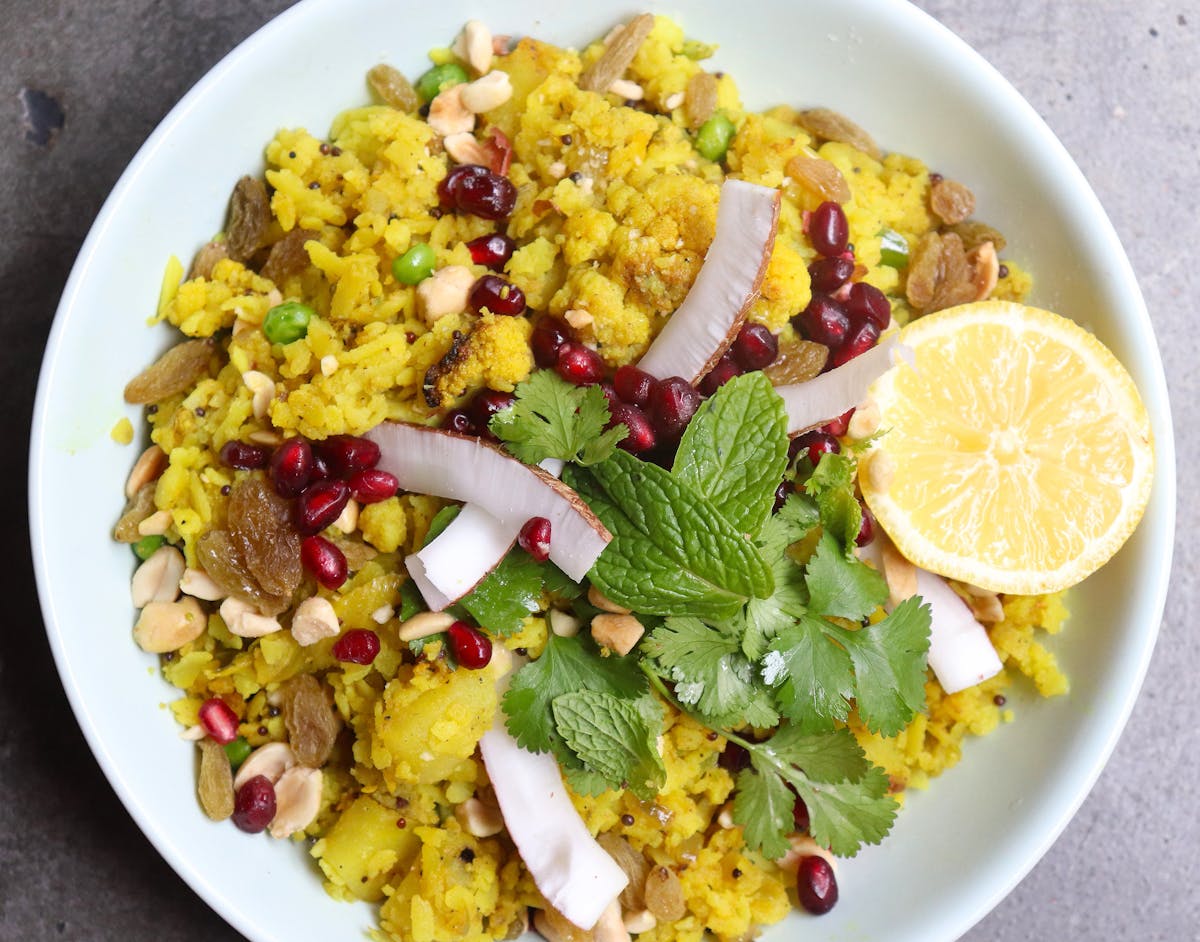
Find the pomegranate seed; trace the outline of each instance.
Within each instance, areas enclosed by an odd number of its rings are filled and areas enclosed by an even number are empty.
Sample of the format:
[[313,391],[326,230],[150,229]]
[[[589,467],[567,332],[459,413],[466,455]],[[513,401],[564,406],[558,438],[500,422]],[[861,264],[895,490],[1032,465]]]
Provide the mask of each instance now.
[[854,269],[854,261],[849,258],[840,256],[829,258],[821,258],[808,265],[812,291],[827,294],[832,294],[844,285],[852,276]]
[[849,227],[844,211],[838,203],[831,201],[824,201],[811,215],[808,229],[809,239],[816,251],[827,257],[837,256],[846,251],[849,237]]
[[833,908],[839,898],[836,878],[831,865],[825,858],[816,855],[801,858],[797,872],[797,889],[801,904],[807,911],[815,915],[825,914]]
[[350,489],[344,481],[328,480],[309,485],[299,496],[293,506],[292,517],[296,529],[306,535],[315,534],[332,524],[342,513],[350,499]]
[[671,442],[677,441],[700,405],[701,396],[683,377],[671,377],[661,381],[654,387],[649,400],[650,416],[653,426],[661,438]]
[[515,207],[517,195],[516,187],[506,178],[484,168],[485,173],[464,176],[454,188],[453,194],[455,206],[457,210],[489,220],[500,220],[508,217]]
[[437,190],[440,206],[444,209],[453,210],[458,208],[458,192],[464,180],[471,177],[486,175],[489,171],[487,167],[473,164],[464,164],[452,168],[438,185]]
[[362,504],[377,503],[391,498],[397,493],[399,485],[398,479],[390,473],[377,469],[369,469],[352,476],[348,482],[352,496]]
[[836,454],[840,452],[840,445],[837,438],[825,432],[814,430],[802,434],[793,439],[789,446],[789,460],[793,460],[802,453],[814,466],[819,462],[821,455],[828,453]]
[[827,365],[827,369],[840,366],[874,347],[880,337],[880,329],[871,321],[865,321],[851,332],[842,346],[833,352]]
[[628,431],[626,438],[619,443],[619,447],[633,454],[641,454],[655,447],[657,439],[650,422],[643,411],[635,405],[619,401],[611,406],[609,427],[624,423]]
[[273,783],[264,775],[258,775],[247,780],[237,791],[235,797],[235,806],[232,818],[233,824],[246,833],[259,833],[269,826],[276,814],[276,798]]
[[865,282],[857,282],[851,286],[846,303],[846,309],[852,323],[856,325],[869,320],[881,331],[887,328],[891,319],[891,306],[886,296],[877,288]]
[[538,562],[544,562],[549,559],[551,540],[551,523],[549,519],[544,517],[532,517],[524,524],[519,533],[517,542],[519,546]]
[[512,239],[501,233],[492,233],[466,242],[474,264],[482,265],[494,271],[502,271],[507,262],[511,257],[515,249],[515,244]]
[[847,434],[849,422],[856,410],[852,408],[838,417],[821,427],[821,430],[837,438],[843,437]]
[[468,409],[470,420],[477,433],[482,434],[491,439],[496,438],[489,430],[490,419],[498,413],[510,407],[515,401],[515,396],[511,393],[497,391],[488,389],[483,389],[475,396]]
[[455,621],[447,630],[451,649],[458,664],[466,669],[478,670],[487,666],[492,656],[492,642],[478,630],[462,621]]
[[465,435],[477,435],[478,432],[465,409],[456,409],[448,412],[443,422],[443,427],[458,434]]
[[773,504],[772,513],[776,513],[781,510],[790,494],[794,492],[795,488],[793,483],[785,480],[780,483],[776,490]]
[[552,368],[556,365],[560,350],[569,340],[569,334],[565,325],[561,322],[553,318],[544,318],[539,321],[532,334],[530,342],[536,363],[541,368]]
[[271,459],[271,453],[268,448],[258,445],[231,440],[223,445],[219,453],[219,459],[226,466],[241,470],[251,470],[265,467]]
[[613,378],[613,384],[618,396],[625,402],[640,407],[645,407],[649,398],[651,391],[656,382],[653,376],[631,365],[626,365],[617,369]]
[[199,708],[199,720],[208,736],[216,742],[223,745],[235,740],[238,735],[238,718],[231,708],[219,698],[214,697],[205,701]]
[[348,566],[345,556],[337,546],[322,536],[315,535],[305,538],[301,544],[301,562],[305,569],[324,587],[334,591],[344,583],[348,574]]
[[497,274],[487,274],[477,280],[470,291],[469,305],[473,313],[479,314],[485,308],[494,314],[510,316],[522,315],[526,308],[526,301],[523,291]]
[[864,506],[862,509],[862,521],[855,541],[857,546],[862,547],[870,544],[875,539],[875,525],[873,516],[869,510]]
[[749,753],[744,747],[732,742],[727,742],[725,748],[718,758],[718,765],[729,772],[737,772],[749,768],[751,762]]
[[379,638],[375,631],[367,629],[352,629],[345,632],[334,644],[331,651],[338,661],[365,665],[371,664],[379,653],[381,647]]
[[743,325],[732,344],[731,351],[734,358],[745,371],[761,370],[773,363],[778,353],[778,339],[763,324],[748,323]]
[[328,467],[330,476],[343,479],[363,470],[374,467],[380,459],[380,448],[376,443],[367,439],[348,435],[336,435],[313,444],[314,453],[324,459]]
[[800,316],[802,329],[809,340],[823,344],[833,349],[839,348],[845,340],[850,328],[849,318],[844,309],[838,302],[824,295],[814,295],[805,310]]
[[297,437],[286,440],[277,447],[271,457],[270,464],[270,475],[276,492],[283,497],[296,497],[309,483],[313,469],[313,454],[311,446],[305,439]]
[[332,477],[332,473],[328,463],[324,456],[314,452],[313,459],[313,469],[309,479],[311,483],[327,480]]
[[808,833],[811,824],[809,811],[803,799],[797,796],[793,806],[793,818],[796,831],[802,833]]
[[704,395],[711,396],[723,385],[731,379],[742,374],[742,369],[730,354],[725,354],[700,383],[700,390]]
[[560,346],[556,369],[563,379],[577,386],[593,385],[601,380],[604,370],[603,361],[597,352],[577,342],[569,341]]
[[621,401],[616,391],[614,385],[610,382],[604,379],[599,385],[610,408],[615,404]]

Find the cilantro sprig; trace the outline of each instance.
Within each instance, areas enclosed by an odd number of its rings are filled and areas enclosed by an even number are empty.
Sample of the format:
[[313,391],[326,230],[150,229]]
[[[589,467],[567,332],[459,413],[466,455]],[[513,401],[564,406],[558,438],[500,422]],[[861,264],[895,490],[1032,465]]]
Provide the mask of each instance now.
[[600,386],[573,386],[551,370],[539,370],[516,387],[514,404],[492,417],[489,426],[513,456],[528,464],[536,464],[548,458],[555,458],[585,466],[595,465],[611,456],[618,443],[626,437],[628,430],[622,423],[606,430],[610,417],[607,401]]

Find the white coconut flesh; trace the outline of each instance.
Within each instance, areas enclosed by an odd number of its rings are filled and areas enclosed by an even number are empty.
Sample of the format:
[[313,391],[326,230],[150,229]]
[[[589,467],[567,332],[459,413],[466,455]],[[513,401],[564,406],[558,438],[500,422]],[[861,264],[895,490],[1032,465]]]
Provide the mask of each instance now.
[[899,343],[895,332],[882,339],[876,346],[842,365],[805,382],[776,386],[775,390],[784,400],[788,418],[788,434],[794,434],[821,425],[860,405],[866,400],[869,386],[892,367],[907,348]]
[[[476,503],[467,503],[446,529],[420,550],[406,557],[405,562],[409,572],[426,603],[432,611],[442,611],[473,590],[500,562],[513,546],[520,532],[520,527],[503,523]],[[555,478],[562,474],[563,462],[556,459],[547,459],[539,465]]]
[[536,885],[549,904],[573,924],[587,931],[592,929],[604,911],[629,882],[623,870],[593,838],[569,797],[556,759],[550,753],[533,753],[521,748],[503,727],[503,719],[499,717],[495,726],[481,737],[480,750],[507,829]]
[[[916,577],[916,593],[929,605],[931,621],[928,663],[947,695],[976,685],[1000,672],[1002,665],[985,628],[973,615],[970,608],[942,577],[914,566]],[[879,571],[883,572],[882,543],[888,539],[880,535],[871,543],[857,550],[859,557],[870,562]],[[884,606],[890,611],[893,607],[890,602]]]
[[[581,582],[612,537],[610,533],[575,492],[541,468],[526,465],[490,444],[439,429],[387,421],[369,432],[366,436],[380,446],[381,456],[378,467],[396,476],[402,489],[476,504],[515,533],[532,517],[545,517],[550,521],[552,534],[550,558],[569,578]],[[460,559],[457,565],[486,573],[496,560],[494,543],[471,565]]]
[[722,183],[713,240],[692,286],[680,307],[674,312],[637,366],[659,380],[678,375],[694,384],[707,374],[731,343],[759,291],[775,241],[780,203],[779,190],[732,179]]

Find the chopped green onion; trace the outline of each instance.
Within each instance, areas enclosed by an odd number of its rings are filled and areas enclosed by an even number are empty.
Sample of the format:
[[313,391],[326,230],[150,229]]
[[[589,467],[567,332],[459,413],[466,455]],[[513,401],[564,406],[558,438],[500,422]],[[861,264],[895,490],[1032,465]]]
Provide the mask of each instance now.
[[712,161],[717,162],[723,159],[736,130],[732,121],[721,112],[717,112],[705,121],[698,130],[694,145],[701,155]]
[[415,84],[415,88],[422,101],[429,102],[441,92],[450,87],[467,82],[469,77],[465,69],[455,61],[439,65],[436,65],[420,76]]
[[306,336],[309,323],[315,312],[309,306],[293,301],[274,306],[268,311],[263,324],[263,332],[271,343],[287,344]]
[[224,745],[225,752],[230,761],[231,767],[235,770],[243,763],[253,750],[247,740],[239,735],[236,739]]
[[151,535],[143,537],[132,544],[133,553],[141,560],[146,560],[167,542],[165,536],[159,535]]
[[392,264],[392,272],[397,281],[406,285],[416,285],[432,275],[436,260],[433,249],[426,243],[415,243],[404,254],[396,258]]
[[885,228],[878,233],[881,239],[880,252],[880,258],[881,264],[898,269],[907,267],[909,260],[909,246],[907,240],[899,233],[889,228]]

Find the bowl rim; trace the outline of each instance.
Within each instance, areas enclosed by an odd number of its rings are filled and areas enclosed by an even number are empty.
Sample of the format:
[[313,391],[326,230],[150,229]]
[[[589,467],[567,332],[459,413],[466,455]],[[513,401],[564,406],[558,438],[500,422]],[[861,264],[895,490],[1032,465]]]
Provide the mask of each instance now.
[[[1114,270],[1113,281],[1122,287],[1128,305],[1122,313],[1149,338],[1146,370],[1140,390],[1145,401],[1155,403],[1161,431],[1156,437],[1156,490],[1147,519],[1157,504],[1156,521],[1165,534],[1162,563],[1150,588],[1144,626],[1140,630],[1136,664],[1124,671],[1128,681],[1109,712],[1112,722],[1098,749],[1077,769],[1071,788],[1043,815],[1040,839],[1026,841],[1003,880],[994,884],[990,892],[975,893],[969,905],[951,909],[944,939],[955,940],[986,916],[1030,871],[1055,842],[1090,793],[1124,729],[1141,688],[1160,629],[1170,580],[1176,521],[1176,475],[1174,433],[1164,368],[1148,311],[1130,261],[1109,218],[1087,180],[1057,136],[1014,86],[982,55],[933,16],[909,2],[896,4],[882,0],[893,15],[905,17],[974,63],[998,95],[1024,116],[1024,129],[1057,156],[1069,175],[1068,185],[1097,223]],[[84,702],[72,670],[51,589],[45,543],[43,469],[47,461],[48,402],[71,310],[79,303],[80,289],[95,252],[128,193],[136,186],[143,168],[154,159],[174,130],[188,119],[194,107],[236,66],[296,20],[336,0],[301,0],[260,26],[211,67],[168,112],[134,155],[105,200],[77,254],[54,316],[39,375],[32,419],[28,486],[31,547],[38,595],[52,654],[72,711],[98,764],[130,816],[167,864],[233,928],[249,938],[260,938],[250,918],[222,892],[175,842],[171,833],[157,827],[108,751],[89,704]]]

